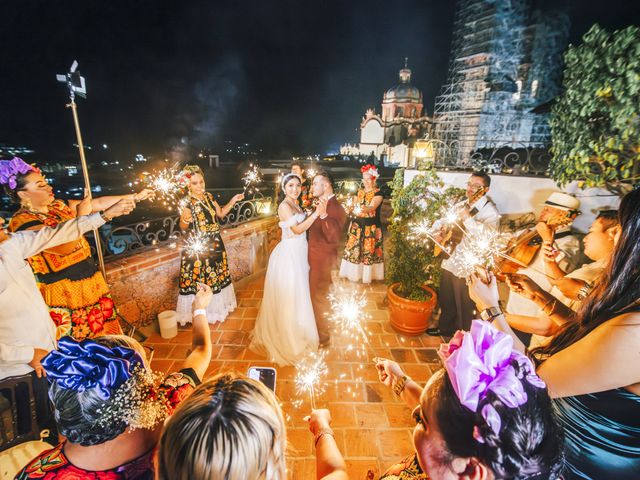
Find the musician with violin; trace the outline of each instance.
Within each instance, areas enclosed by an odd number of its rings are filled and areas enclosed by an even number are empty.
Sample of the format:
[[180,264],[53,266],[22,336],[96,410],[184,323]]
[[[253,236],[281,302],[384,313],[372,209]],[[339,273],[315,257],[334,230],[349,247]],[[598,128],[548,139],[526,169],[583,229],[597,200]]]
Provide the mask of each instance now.
[[[458,330],[469,330],[471,322],[475,317],[475,306],[469,295],[466,279],[457,257],[459,251],[458,246],[466,242],[462,229],[469,230],[481,224],[485,226],[497,229],[499,225],[500,215],[494,204],[487,196],[492,179],[485,172],[474,172],[469,178],[466,185],[465,200],[456,205],[458,217],[456,222],[449,222],[448,228],[443,228],[436,239],[440,245],[436,248],[436,254],[440,253],[446,258],[442,263],[442,272],[439,291],[439,300],[441,312],[438,328],[431,328],[427,330],[428,334],[434,336],[451,336]],[[446,252],[440,252],[440,246],[445,247]]]
[[[551,251],[558,268],[565,273],[570,273],[583,263],[580,241],[571,229],[572,222],[579,215],[580,200],[568,194],[560,192],[552,192],[545,202],[534,229],[527,230],[517,235],[507,251],[508,255],[516,260],[515,262],[504,261],[498,264],[498,271],[505,273],[516,273],[524,275],[530,278],[543,290],[549,292],[553,287],[545,271],[545,255],[542,248],[546,244],[545,251]],[[542,309],[535,303],[525,297],[511,290],[509,294],[506,310],[508,314],[535,317],[543,315]]]
[[507,284],[511,290],[531,300],[538,305],[544,315],[536,317],[510,314],[506,314],[506,319],[510,326],[521,331],[533,334],[530,345],[534,347],[546,343],[546,338],[556,334],[565,323],[573,320],[574,313],[588,295],[604,271],[615,247],[615,237],[620,229],[616,210],[608,208],[600,211],[583,240],[584,254],[591,262],[587,263],[567,274],[559,268],[553,246],[545,241],[541,249],[544,259],[544,270],[552,287],[550,291],[544,290],[525,275],[517,274],[508,275]]

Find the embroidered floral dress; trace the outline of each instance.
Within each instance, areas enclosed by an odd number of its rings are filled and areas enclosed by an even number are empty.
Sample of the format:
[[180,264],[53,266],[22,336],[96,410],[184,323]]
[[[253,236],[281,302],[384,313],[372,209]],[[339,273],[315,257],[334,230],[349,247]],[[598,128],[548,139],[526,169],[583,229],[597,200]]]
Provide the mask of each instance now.
[[398,463],[388,468],[380,478],[380,480],[428,480],[429,476],[423,472],[418,462],[416,454],[415,453],[408,456]]
[[[45,451],[28,464],[14,479],[19,480],[39,479],[46,480],[77,480],[81,479],[98,480],[152,480],[154,476],[154,466],[155,448],[128,463],[109,470],[99,471],[90,471],[74,466],[64,454],[65,441],[53,448]],[[169,375],[159,389],[159,395],[166,403],[170,415],[180,403],[189,396],[200,382],[193,369],[185,369]]]
[[298,202],[300,206],[303,210],[307,210],[312,208],[313,198],[311,194],[310,187],[311,187],[309,179],[305,179],[301,184],[301,190],[300,194],[298,198]]
[[196,231],[204,236],[207,247],[206,251],[196,256],[192,256],[184,249],[182,253],[179,280],[179,293],[177,305],[178,321],[183,324],[191,321],[191,308],[197,289],[197,283],[204,283],[211,287],[214,295],[207,309],[207,318],[210,323],[222,322],[229,313],[236,308],[236,300],[229,269],[226,251],[220,233],[220,227],[216,220],[215,201],[211,194],[207,192],[201,201],[193,196],[188,197],[188,206],[191,210],[193,219],[189,230],[185,231],[185,236]]
[[[382,202],[374,212],[359,214],[351,220],[348,229],[348,234],[340,269],[339,276],[347,278],[355,282],[369,283],[373,280],[384,280],[383,239],[380,217]],[[375,197],[384,197],[379,188],[368,192],[361,188],[357,194],[355,206],[369,206]]]
[[[50,315],[57,328],[57,339],[68,335],[78,340],[109,334],[121,334],[122,330],[117,319],[117,312],[106,281],[91,256],[90,246],[83,237],[74,242],[68,243],[53,250],[46,250],[28,259],[45,302],[49,307]],[[55,200],[49,205],[47,213],[35,212],[24,209],[18,210],[10,220],[9,229],[14,232],[28,229],[37,226],[47,226],[54,227],[63,222],[75,218],[75,213],[63,200]]]

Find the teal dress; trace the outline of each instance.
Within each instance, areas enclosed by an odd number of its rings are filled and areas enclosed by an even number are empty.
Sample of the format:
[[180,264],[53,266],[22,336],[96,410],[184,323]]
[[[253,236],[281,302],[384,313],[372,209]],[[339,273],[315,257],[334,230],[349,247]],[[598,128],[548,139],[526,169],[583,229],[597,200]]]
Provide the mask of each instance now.
[[565,445],[566,467],[563,477],[565,480],[584,479],[640,480],[640,397],[622,388],[591,394],[554,399],[553,404],[565,431]]

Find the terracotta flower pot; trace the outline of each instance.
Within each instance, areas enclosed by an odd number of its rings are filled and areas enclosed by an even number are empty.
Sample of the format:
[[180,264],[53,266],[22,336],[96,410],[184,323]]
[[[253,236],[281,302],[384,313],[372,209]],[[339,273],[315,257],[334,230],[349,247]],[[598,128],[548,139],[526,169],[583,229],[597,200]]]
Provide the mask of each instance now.
[[435,291],[426,285],[421,287],[424,290],[431,296],[427,301],[416,301],[404,298],[398,295],[396,291],[400,284],[395,283],[388,287],[387,293],[390,317],[390,321],[393,328],[399,332],[408,335],[419,335],[425,332],[428,326],[430,318],[437,303],[437,295]]

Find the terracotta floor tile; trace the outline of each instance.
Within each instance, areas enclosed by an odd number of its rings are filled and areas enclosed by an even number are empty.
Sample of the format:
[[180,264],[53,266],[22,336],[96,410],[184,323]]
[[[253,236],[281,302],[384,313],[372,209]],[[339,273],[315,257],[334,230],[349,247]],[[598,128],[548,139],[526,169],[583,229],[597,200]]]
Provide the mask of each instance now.
[[287,434],[287,438],[291,446],[290,454],[296,457],[301,457],[312,456],[314,452],[313,436],[308,429],[288,429]]
[[357,424],[355,414],[354,405],[350,404],[332,403],[331,405],[332,427],[355,427]]
[[348,457],[369,457],[376,462],[378,455],[378,449],[376,443],[373,439],[375,439],[376,429],[359,429],[345,429],[345,452],[342,452]]
[[378,428],[390,426],[387,420],[386,412],[382,404],[367,404],[365,405],[358,405],[355,407],[356,419],[358,426],[365,428],[370,428],[374,427]]
[[258,308],[256,307],[249,307],[244,309],[243,318],[254,318],[257,316],[258,312]]
[[154,358],[151,363],[151,367],[154,371],[158,371],[163,372],[167,374],[173,372],[173,366],[175,362],[171,359],[159,359],[157,360]]
[[178,360],[185,360],[188,355],[192,350],[192,345],[176,345],[170,353],[168,358]]
[[438,363],[440,360],[436,348],[424,348],[422,349],[416,349],[415,352],[417,356],[419,361],[425,363]]
[[244,343],[246,334],[244,332],[235,330],[237,331],[223,331],[218,341],[219,344],[230,345],[243,345]]
[[398,396],[397,398],[390,388],[380,383],[366,383],[366,394],[367,402],[372,403],[399,403]]
[[219,326],[218,330],[226,331],[233,330],[242,330],[243,320],[242,318],[237,318],[228,318],[223,322]]
[[316,474],[315,459],[298,459],[294,457],[290,457],[287,461],[287,471],[289,480],[304,480],[308,479],[312,480],[316,478]]
[[260,306],[261,298],[244,298],[239,301],[239,306],[242,307],[256,307]]
[[145,344],[153,348],[153,359],[167,359],[174,348],[174,344],[158,343],[151,343],[145,342]]
[[350,459],[345,461],[347,468],[347,472],[350,480],[373,480],[379,478],[380,473],[377,461],[369,460],[360,460]]
[[240,346],[232,346],[224,345],[222,350],[218,356],[219,359],[230,360],[236,360],[242,358],[245,348]]
[[416,362],[416,359],[412,349],[404,348],[401,349],[397,348],[391,348],[392,359],[399,363],[412,363]]
[[381,458],[382,457],[388,457],[396,459],[399,459],[409,454],[413,451],[413,445],[410,433],[405,429],[388,429],[376,432],[377,439]]
[[390,426],[395,428],[404,427],[408,427],[412,428],[415,427],[415,422],[411,416],[411,409],[406,404],[402,403],[397,405],[389,404],[384,405],[385,412]]

